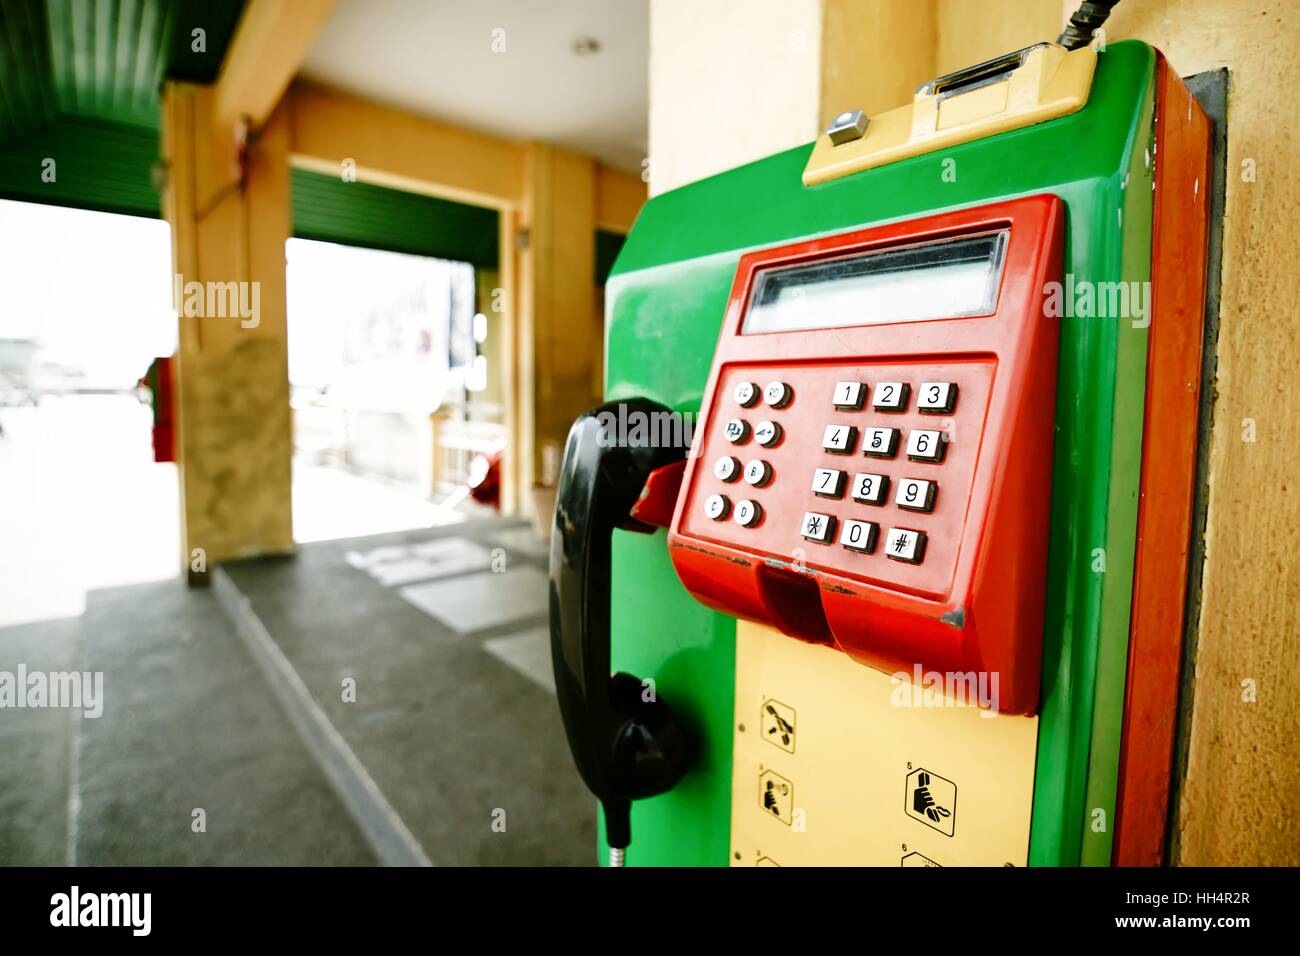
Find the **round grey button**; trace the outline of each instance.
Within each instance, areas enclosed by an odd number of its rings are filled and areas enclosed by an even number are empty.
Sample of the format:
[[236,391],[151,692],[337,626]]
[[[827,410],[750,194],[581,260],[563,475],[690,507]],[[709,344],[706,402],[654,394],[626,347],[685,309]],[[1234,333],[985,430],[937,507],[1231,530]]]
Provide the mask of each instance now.
[[748,423],[741,419],[734,418],[727,421],[724,427],[724,434],[728,441],[734,444],[742,444],[748,439],[750,431]]
[[724,495],[714,494],[707,498],[704,505],[704,509],[706,516],[713,520],[717,521],[724,520],[730,511],[730,502]]
[[734,518],[735,522],[745,527],[752,527],[760,521],[762,516],[762,508],[758,503],[748,499],[744,499],[738,502],[735,509]]
[[724,456],[717,459],[714,466],[714,474],[717,479],[726,482],[733,482],[740,476],[741,466],[739,461],[733,456]]
[[733,390],[733,398],[736,403],[745,408],[752,407],[757,401],[759,397],[758,388],[753,382],[743,381],[736,384]]
[[775,381],[768,384],[764,391],[764,401],[773,408],[782,408],[789,404],[793,397],[793,389],[787,384],[780,381]]
[[773,447],[780,441],[783,431],[779,424],[769,421],[761,421],[754,426],[754,438],[761,445],[765,447]]
[[745,468],[744,477],[746,482],[755,487],[762,487],[768,484],[772,477],[772,467],[766,460],[755,459],[748,462]]

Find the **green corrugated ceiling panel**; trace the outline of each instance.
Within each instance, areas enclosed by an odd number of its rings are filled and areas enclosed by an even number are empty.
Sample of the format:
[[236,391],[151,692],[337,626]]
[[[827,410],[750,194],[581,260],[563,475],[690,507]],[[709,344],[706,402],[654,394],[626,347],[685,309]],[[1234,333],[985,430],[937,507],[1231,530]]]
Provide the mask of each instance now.
[[160,90],[164,76],[195,82],[211,82],[217,75],[246,0],[0,0],[0,142],[21,141],[61,114],[158,129]]
[[293,231],[295,236],[468,262],[485,269],[498,267],[498,214],[494,210],[357,182],[296,168],[292,174]]

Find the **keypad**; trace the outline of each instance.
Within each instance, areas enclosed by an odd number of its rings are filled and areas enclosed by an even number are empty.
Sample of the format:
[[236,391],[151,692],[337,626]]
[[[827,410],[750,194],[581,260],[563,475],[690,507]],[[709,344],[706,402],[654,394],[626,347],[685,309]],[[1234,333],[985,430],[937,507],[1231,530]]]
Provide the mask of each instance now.
[[[760,546],[794,549],[800,539],[834,548],[824,558],[831,566],[889,580],[884,558],[910,566],[949,560],[950,549],[926,559],[936,527],[929,524],[947,508],[940,496],[940,484],[949,485],[949,494],[963,495],[971,466],[969,449],[959,458],[960,473],[949,474],[945,458],[951,448],[950,423],[928,422],[921,417],[955,413],[959,383],[929,373],[907,380],[907,365],[894,365],[877,382],[866,366],[858,376],[851,367],[820,379],[796,370],[761,387],[746,376],[730,383],[731,412],[723,414],[718,444],[712,445],[714,487],[706,489],[702,508],[706,518],[735,529],[733,535],[754,535]],[[979,403],[980,380],[965,375],[962,386],[976,389],[965,401]],[[723,489],[741,487],[752,497],[731,499]],[[727,454],[724,448],[747,445],[750,454]],[[801,495],[807,504],[793,515],[787,511]],[[760,409],[766,417],[752,419],[740,409]],[[863,463],[865,470],[846,467],[851,459]],[[796,408],[796,392],[805,397]],[[819,396],[810,406],[806,397]]]

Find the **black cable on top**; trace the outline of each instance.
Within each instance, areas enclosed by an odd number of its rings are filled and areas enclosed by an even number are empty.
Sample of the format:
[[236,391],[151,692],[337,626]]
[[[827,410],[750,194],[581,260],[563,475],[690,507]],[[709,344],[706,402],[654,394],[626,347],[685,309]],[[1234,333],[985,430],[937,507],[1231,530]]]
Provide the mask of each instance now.
[[1071,16],[1064,30],[1058,38],[1057,43],[1069,50],[1077,49],[1088,45],[1097,29],[1101,27],[1119,0],[1085,0]]

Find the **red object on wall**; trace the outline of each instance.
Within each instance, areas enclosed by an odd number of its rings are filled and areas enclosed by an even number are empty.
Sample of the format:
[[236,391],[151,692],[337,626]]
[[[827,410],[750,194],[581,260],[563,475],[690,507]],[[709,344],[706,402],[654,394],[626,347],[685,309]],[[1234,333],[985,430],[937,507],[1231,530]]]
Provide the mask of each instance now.
[[[672,559],[683,584],[704,604],[726,613],[768,624],[798,639],[834,645],[860,662],[887,672],[925,670],[997,674],[998,707],[1007,713],[1032,714],[1038,706],[1059,329],[1057,319],[1044,317],[1045,285],[1061,277],[1064,207],[1058,196],[1040,195],[755,252],[741,258],[704,398],[695,454],[688,463],[669,538]],[[1009,233],[993,309],[980,316],[794,331],[741,332],[760,271],[1002,231]],[[921,413],[921,386],[938,382],[956,386],[955,406],[938,414]],[[735,395],[747,382],[763,393],[765,383],[784,383],[794,394],[786,404],[740,403]],[[906,447],[917,431],[945,435],[942,462],[917,460]],[[930,512],[907,510],[896,498],[915,479],[937,487]],[[896,539],[891,530],[925,540],[919,564],[896,560],[884,553]],[[874,548],[853,551],[841,541],[851,519],[876,525]],[[855,497],[857,474],[888,479],[887,500],[873,505]],[[867,457],[867,428],[896,429],[894,455]],[[838,383],[865,384],[861,410],[838,408],[832,400]],[[817,468],[843,472],[841,494],[825,498],[812,490]],[[720,479],[714,469],[728,456],[761,479],[766,461],[769,480]],[[902,410],[875,409],[889,382],[911,386]],[[828,542],[803,536],[807,515],[827,517],[835,532]],[[837,455],[824,450],[832,426],[852,427],[852,447]],[[754,429],[770,422],[779,426],[779,436],[769,447],[758,443]],[[730,508],[722,521],[705,512],[712,496],[726,496]],[[732,418],[747,423],[744,440],[732,442],[723,431]],[[758,519],[745,526],[742,500],[760,505]]]
[[1158,53],[1155,189],[1153,224],[1153,289],[1136,558],[1112,862],[1127,866],[1157,866],[1163,862],[1179,691],[1198,432],[1211,177],[1210,120],[1181,80]]
[[155,462],[176,462],[175,450],[176,438],[174,409],[175,401],[174,378],[174,355],[154,359],[147,376],[147,383],[153,394],[152,400],[154,419],[152,433],[152,440]]

